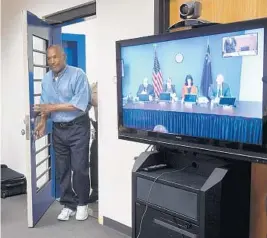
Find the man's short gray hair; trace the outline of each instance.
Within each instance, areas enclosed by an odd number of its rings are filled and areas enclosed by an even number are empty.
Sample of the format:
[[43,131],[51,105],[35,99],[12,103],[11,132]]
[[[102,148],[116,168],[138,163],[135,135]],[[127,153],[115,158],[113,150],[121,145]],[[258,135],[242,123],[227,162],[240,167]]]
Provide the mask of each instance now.
[[62,54],[66,55],[64,49],[61,45],[55,45],[57,44],[53,45],[50,45],[47,49],[47,51],[51,49],[55,49],[62,53]]

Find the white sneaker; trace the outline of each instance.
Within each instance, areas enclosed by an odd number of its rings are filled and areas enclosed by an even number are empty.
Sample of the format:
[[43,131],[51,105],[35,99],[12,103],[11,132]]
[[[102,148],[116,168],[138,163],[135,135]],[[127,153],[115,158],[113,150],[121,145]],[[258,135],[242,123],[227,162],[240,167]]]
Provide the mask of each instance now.
[[86,206],[79,206],[77,207],[76,220],[82,221],[87,219],[89,215],[89,212],[88,205],[84,205]]
[[68,208],[64,208],[60,211],[62,212],[59,214],[57,219],[61,221],[68,221],[70,217],[74,216],[76,212]]

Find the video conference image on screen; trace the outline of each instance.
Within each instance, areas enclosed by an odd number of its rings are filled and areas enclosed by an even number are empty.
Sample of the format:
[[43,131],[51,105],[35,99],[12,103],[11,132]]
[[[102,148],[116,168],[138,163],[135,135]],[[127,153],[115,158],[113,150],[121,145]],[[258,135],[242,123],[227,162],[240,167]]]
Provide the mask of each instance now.
[[122,81],[122,93],[123,115],[122,122],[124,127],[171,134],[213,139],[258,145],[262,144],[262,103],[263,85],[262,81],[263,73],[264,29],[254,29],[250,30],[190,38],[147,44],[121,47]]

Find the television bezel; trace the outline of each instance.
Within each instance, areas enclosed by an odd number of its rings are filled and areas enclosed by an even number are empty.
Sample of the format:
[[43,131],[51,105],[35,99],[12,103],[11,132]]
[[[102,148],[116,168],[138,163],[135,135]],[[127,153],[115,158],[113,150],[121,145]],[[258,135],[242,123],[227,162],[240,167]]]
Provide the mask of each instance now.
[[[191,151],[199,153],[203,153],[230,158],[245,160],[248,160],[252,162],[267,163],[267,112],[267,30],[267,18],[256,19],[224,24],[218,24],[204,27],[196,28],[173,32],[130,39],[116,41],[116,59],[117,81],[117,105],[118,127],[118,138],[124,140],[173,148],[187,151]],[[263,117],[262,145],[252,145],[243,143],[228,141],[217,140],[210,138],[202,138],[183,135],[171,134],[155,132],[124,127],[123,122],[122,91],[121,60],[121,49],[122,47],[156,43],[182,39],[212,35],[256,29],[260,28],[264,28],[264,46],[263,69],[263,99],[262,101]]]

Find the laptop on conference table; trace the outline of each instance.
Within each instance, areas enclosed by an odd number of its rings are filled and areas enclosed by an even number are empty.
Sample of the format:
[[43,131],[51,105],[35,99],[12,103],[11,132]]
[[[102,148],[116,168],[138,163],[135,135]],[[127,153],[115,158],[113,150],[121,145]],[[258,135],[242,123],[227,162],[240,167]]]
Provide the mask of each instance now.
[[219,105],[224,106],[234,106],[235,104],[236,98],[234,97],[222,97],[221,99],[220,97]]
[[143,94],[139,95],[139,101],[144,102],[150,101],[149,100],[149,95],[147,94]]
[[197,95],[193,94],[186,94],[184,98],[184,102],[189,103],[196,103],[197,99]]
[[160,93],[159,100],[162,101],[170,101],[171,100],[171,96],[170,93]]

